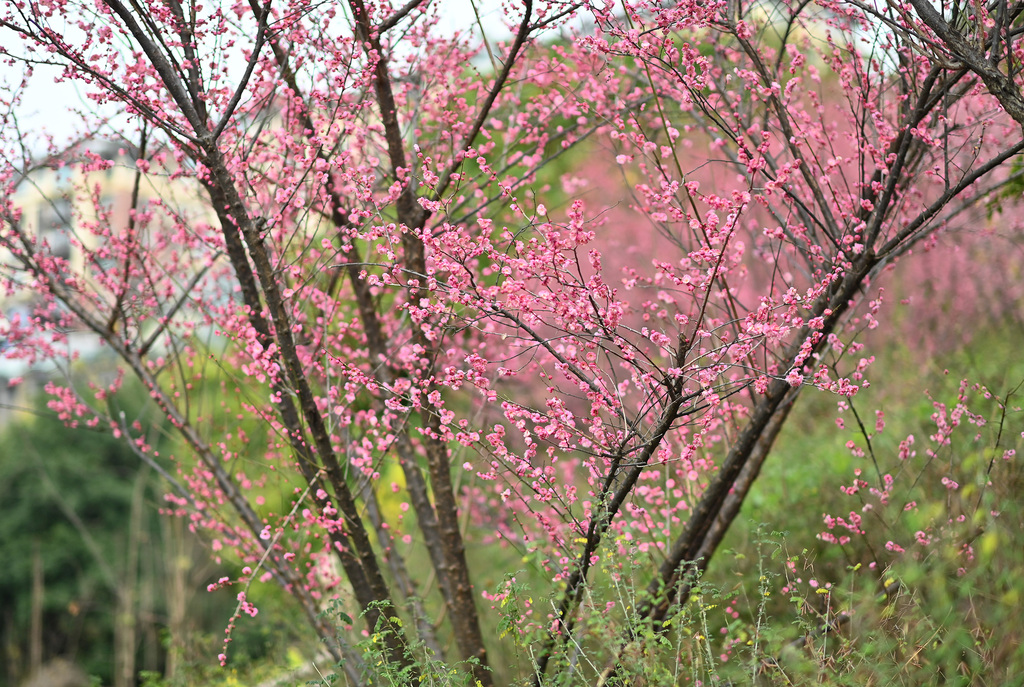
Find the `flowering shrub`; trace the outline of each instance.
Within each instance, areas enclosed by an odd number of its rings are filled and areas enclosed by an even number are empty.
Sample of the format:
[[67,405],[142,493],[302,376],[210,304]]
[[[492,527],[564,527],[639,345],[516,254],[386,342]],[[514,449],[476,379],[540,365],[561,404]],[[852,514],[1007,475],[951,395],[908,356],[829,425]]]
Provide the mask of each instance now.
[[[585,668],[586,680],[604,684],[672,622],[739,509],[802,389],[812,387],[851,400],[870,383],[861,332],[881,325],[886,301],[872,284],[889,266],[939,229],[971,221],[1016,178],[1010,163],[1024,148],[1014,6],[977,7],[965,35],[924,0],[879,8],[830,0],[773,7],[724,3],[561,4],[528,0],[505,7],[512,35],[502,43],[440,33],[436,4],[261,2],[198,5],[34,0],[0,9],[0,23],[20,48],[27,79],[34,60],[56,63],[98,103],[117,106],[118,156],[51,143],[43,159],[32,156],[13,113],[3,118],[4,291],[22,308],[5,322],[6,356],[64,364],[79,355],[68,332],[91,332],[145,387],[189,449],[171,505],[247,566],[241,585],[272,579],[289,591],[353,683],[380,664],[410,683],[424,676],[422,652],[446,661],[485,687],[493,682],[469,547],[515,548],[547,580],[546,604],[525,609],[516,621],[541,630],[526,673],[537,686],[571,663],[585,622],[614,599],[593,600],[598,581],[625,556],[639,572],[617,643]],[[88,389],[51,383],[52,408],[64,418],[120,432],[144,460],[157,460],[142,433],[104,410],[121,377]],[[64,170],[69,217],[58,227],[26,214],[21,190],[47,170]],[[348,603],[374,648],[368,668],[354,627],[339,634],[319,610],[329,599]],[[213,421],[198,388],[221,369],[223,420]],[[132,181],[123,207],[104,201],[103,186],[121,167]],[[834,518],[837,540],[866,532],[861,512]],[[565,172],[554,161],[584,145],[593,157]],[[622,176],[627,190],[605,194],[608,168]],[[100,113],[82,119],[86,134],[105,129]],[[446,609],[440,628],[423,598]],[[258,612],[247,594],[239,597],[239,613]],[[612,249],[648,241],[649,253]],[[254,444],[250,419],[266,433]],[[493,71],[473,61],[483,50]],[[17,88],[4,107],[18,111]]]

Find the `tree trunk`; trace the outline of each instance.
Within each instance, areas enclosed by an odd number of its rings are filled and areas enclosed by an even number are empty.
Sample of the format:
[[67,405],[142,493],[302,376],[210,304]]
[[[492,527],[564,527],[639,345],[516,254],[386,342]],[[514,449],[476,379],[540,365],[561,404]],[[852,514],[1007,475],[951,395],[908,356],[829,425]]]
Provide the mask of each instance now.
[[35,542],[32,554],[32,586],[30,640],[29,659],[29,674],[35,674],[41,669],[43,661],[43,630],[44,572],[39,543]]

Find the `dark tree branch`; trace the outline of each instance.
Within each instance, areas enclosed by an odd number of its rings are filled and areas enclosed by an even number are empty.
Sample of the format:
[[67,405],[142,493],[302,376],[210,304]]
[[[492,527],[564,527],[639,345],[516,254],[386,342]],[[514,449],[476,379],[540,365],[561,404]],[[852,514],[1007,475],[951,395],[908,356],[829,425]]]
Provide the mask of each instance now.
[[[998,69],[998,57],[990,59],[967,41],[961,33],[949,25],[928,0],[909,0],[919,17],[935,34],[942,42],[938,49],[947,51],[957,61],[961,63],[980,77],[990,94],[996,97],[1006,112],[1020,125],[1024,128],[1024,101],[1019,87],[1010,75],[1005,74]],[[993,35],[993,51],[998,47],[998,35]],[[999,20],[994,31],[999,31]]]

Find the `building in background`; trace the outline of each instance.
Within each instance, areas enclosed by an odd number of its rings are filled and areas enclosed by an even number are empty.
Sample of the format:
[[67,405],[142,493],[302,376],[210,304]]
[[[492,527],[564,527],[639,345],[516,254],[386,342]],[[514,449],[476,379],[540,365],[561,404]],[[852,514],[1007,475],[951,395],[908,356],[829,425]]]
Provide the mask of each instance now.
[[[117,362],[95,332],[72,323],[58,304],[47,304],[23,266],[24,255],[52,257],[52,271],[89,297],[83,300],[103,319],[111,318],[111,327],[119,326],[114,316],[124,300],[120,290],[135,295],[139,292],[121,257],[103,250],[107,236],[124,236],[127,231],[138,235],[138,251],[133,260],[163,263],[163,253],[174,250],[177,267],[189,267],[188,250],[179,251],[165,232],[174,222],[181,224],[186,218],[206,220],[208,213],[194,180],[179,178],[155,165],[136,165],[134,152],[111,142],[95,141],[68,156],[94,162],[86,165],[74,164],[40,168],[27,175],[15,192],[12,203],[19,213],[16,229],[5,225],[0,236],[0,269],[7,271],[12,286],[0,294],[0,427],[10,421],[11,413],[27,406],[30,396],[51,378],[62,377],[67,364],[87,363],[103,374],[116,370]],[[27,331],[40,329],[26,325],[41,318],[50,322],[49,343],[60,352],[56,362],[33,355],[33,346],[18,346]],[[148,212],[158,204],[160,211]]]

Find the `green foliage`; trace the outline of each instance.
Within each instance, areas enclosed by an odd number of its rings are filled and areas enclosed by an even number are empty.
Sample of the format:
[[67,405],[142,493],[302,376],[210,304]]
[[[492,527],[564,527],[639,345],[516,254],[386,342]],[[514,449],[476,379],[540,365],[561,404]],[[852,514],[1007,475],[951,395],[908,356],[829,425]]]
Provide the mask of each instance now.
[[[183,551],[172,554],[166,540],[177,521],[165,521],[158,513],[167,486],[134,453],[124,441],[101,429],[71,428],[56,419],[40,397],[32,413],[17,419],[0,432],[0,556],[0,622],[10,670],[0,671],[0,686],[12,675],[23,675],[28,668],[35,557],[42,568],[42,615],[44,659],[69,655],[100,684],[112,684],[119,591],[134,583],[140,683],[152,687],[204,684],[241,675],[273,674],[288,647],[309,634],[305,623],[291,612],[286,593],[275,585],[255,584],[252,596],[275,610],[240,622],[233,633],[227,672],[216,665],[215,656],[222,650],[223,630],[237,602],[231,589],[209,594],[199,589],[221,576],[240,573],[206,563],[208,555],[187,532]],[[166,682],[161,671],[171,639],[167,633],[166,585],[177,554],[187,557],[188,636],[175,638],[183,649],[175,681]],[[111,416],[139,422],[161,456],[171,453],[154,410],[139,391],[127,388],[108,401]],[[142,507],[136,542],[137,579],[131,583],[129,571],[133,492],[141,485]]]
[[[888,379],[885,394],[864,390],[850,402],[869,426],[863,433],[848,411],[845,430],[837,428],[835,398],[823,394],[807,399],[781,437],[744,511],[749,519],[790,533],[777,541],[785,555],[777,592],[764,608],[763,640],[756,685],[824,684],[835,685],[944,683],[1014,685],[1024,667],[1021,634],[1011,615],[1024,589],[1018,552],[1024,544],[1019,526],[1024,514],[1018,498],[1024,477],[1019,457],[1004,459],[1004,450],[1021,447],[1020,395],[1002,415],[995,404],[1024,379],[1024,365],[998,337],[979,336],[973,345],[923,369],[914,352],[895,346],[872,368],[871,377]],[[944,372],[954,368],[992,392],[972,392],[966,405],[990,419],[986,425],[957,427],[947,445],[930,446],[928,438],[935,430],[933,399],[953,409],[961,382]],[[708,574],[720,585],[750,590],[763,569],[755,569],[748,555],[759,541],[753,530],[733,529],[727,544],[741,553],[733,560],[716,560]],[[842,547],[815,541],[814,533],[823,531],[822,512],[841,514],[854,510],[864,515],[864,533]],[[856,468],[871,486],[887,471],[895,477],[891,503],[881,505],[862,492],[855,497],[844,495],[838,486],[851,483]],[[898,443],[909,434],[917,435],[916,457],[898,459]],[[878,433],[866,416],[878,406],[886,411],[887,428]],[[886,550],[886,542],[902,541],[908,550],[900,555]],[[849,440],[866,452],[858,458],[846,445]],[[933,542],[929,546],[914,542],[917,531]],[[952,479],[959,488],[943,487],[942,478]],[[903,510],[910,501],[918,507]]]
[[[32,596],[34,555],[38,554],[42,567],[44,589],[43,606],[44,641],[54,654],[75,653],[87,672],[109,680],[111,674],[110,645],[112,641],[116,585],[126,546],[126,528],[139,461],[125,444],[107,433],[66,427],[40,409],[36,417],[7,427],[0,440],[0,532],[0,561],[0,607],[9,610],[8,642],[13,638],[24,651],[29,633]],[[78,518],[93,545],[78,531],[69,514]]]

